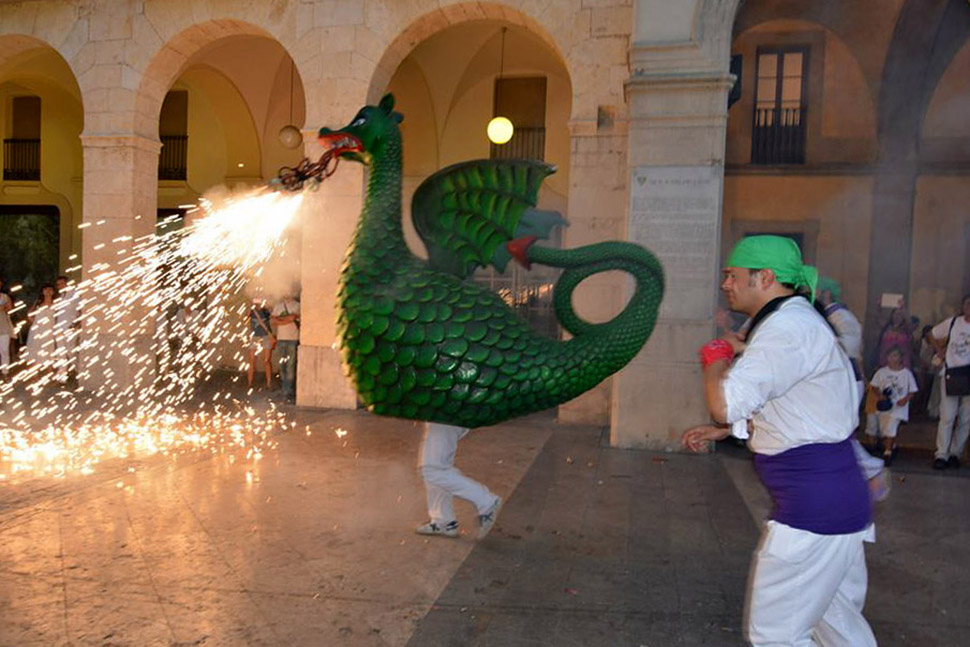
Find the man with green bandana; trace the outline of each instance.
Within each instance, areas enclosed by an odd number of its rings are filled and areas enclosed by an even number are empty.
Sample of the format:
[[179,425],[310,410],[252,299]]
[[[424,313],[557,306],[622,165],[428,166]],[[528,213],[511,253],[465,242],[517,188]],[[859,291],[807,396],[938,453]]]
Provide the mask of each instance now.
[[[728,259],[721,288],[733,309],[752,318],[744,343],[735,338],[715,339],[701,349],[706,401],[716,425],[706,425],[685,431],[683,443],[693,451],[708,451],[710,441],[724,439],[729,433],[748,438],[748,447],[754,452],[756,469],[775,505],[754,557],[747,604],[746,635],[755,647],[783,646],[866,647],[877,645],[863,614],[867,579],[863,542],[875,537],[871,522],[871,500],[850,439],[858,421],[859,396],[850,362],[830,327],[812,305],[818,282],[816,269],[802,264],[801,253],[792,239],[773,236],[753,236],[740,241]],[[806,287],[809,299],[795,292]]]

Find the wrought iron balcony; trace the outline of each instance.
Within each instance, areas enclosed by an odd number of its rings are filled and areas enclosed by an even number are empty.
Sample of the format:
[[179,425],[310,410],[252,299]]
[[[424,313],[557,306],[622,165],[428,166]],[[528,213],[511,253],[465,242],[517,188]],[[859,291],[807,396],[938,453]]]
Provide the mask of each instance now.
[[491,144],[490,158],[495,159],[527,159],[544,160],[545,136],[545,127],[520,128],[516,126],[511,139],[505,144],[501,145]]
[[3,180],[9,180],[40,181],[40,139],[4,139],[4,159]]
[[804,108],[776,108],[758,108],[755,112],[752,137],[751,164],[805,164],[805,143],[806,121]]
[[160,137],[162,144],[159,161],[158,180],[187,180],[187,135],[164,135]]

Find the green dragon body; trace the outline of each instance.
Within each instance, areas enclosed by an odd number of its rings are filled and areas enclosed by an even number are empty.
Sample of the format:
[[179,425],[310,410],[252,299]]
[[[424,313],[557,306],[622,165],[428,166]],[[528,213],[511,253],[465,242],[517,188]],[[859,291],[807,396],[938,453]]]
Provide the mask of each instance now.
[[[623,242],[600,243],[572,250],[511,245],[511,251],[525,263],[534,262],[565,269],[554,290],[554,308],[561,325],[574,336],[566,342],[543,337],[524,324],[498,295],[465,279],[476,266],[491,263],[503,268],[508,256],[505,243],[524,234],[546,234],[551,223],[533,224],[527,211],[534,204],[542,181],[555,168],[538,162],[499,160],[471,162],[444,169],[427,180],[415,194],[411,215],[430,252],[428,262],[411,254],[404,240],[401,218],[401,118],[389,94],[376,106],[365,106],[348,126],[338,131],[320,129],[321,140],[333,155],[367,163],[370,167],[364,207],[340,274],[337,327],[344,366],[365,406],[376,414],[474,427],[483,426],[551,407],[580,395],[628,363],[642,347],[653,329],[663,290],[663,271],[655,257],[640,246]],[[587,276],[609,270],[623,270],[634,276],[637,288],[624,310],[610,322],[595,324],[579,319],[571,305],[572,290]]]

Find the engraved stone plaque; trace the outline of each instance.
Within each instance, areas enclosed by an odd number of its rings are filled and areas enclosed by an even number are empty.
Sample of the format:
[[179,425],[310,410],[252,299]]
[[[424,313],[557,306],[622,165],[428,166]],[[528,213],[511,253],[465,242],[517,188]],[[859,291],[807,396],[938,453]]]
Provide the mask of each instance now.
[[658,256],[665,270],[666,292],[660,311],[660,318],[679,319],[706,319],[712,316],[718,282],[718,259],[723,171],[720,167],[704,166],[646,166],[633,169],[631,180],[631,201],[628,230],[629,240],[645,246]]

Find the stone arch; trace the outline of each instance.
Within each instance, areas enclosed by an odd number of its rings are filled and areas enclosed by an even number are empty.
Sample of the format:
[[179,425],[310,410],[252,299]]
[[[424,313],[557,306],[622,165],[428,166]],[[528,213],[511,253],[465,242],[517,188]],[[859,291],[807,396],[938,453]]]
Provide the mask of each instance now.
[[[158,115],[166,93],[194,56],[215,41],[234,36],[259,36],[279,42],[277,38],[261,27],[235,19],[221,19],[195,24],[180,31],[158,49],[141,75],[134,101],[132,120],[132,128],[135,134],[155,140]],[[289,51],[284,44],[280,43],[284,50]]]
[[970,89],[970,42],[968,40],[951,60],[930,94],[921,127],[921,132],[924,139],[934,137],[953,137],[970,138],[970,125],[966,120],[968,97]]
[[884,11],[873,12],[871,3],[862,2],[852,3],[820,2],[801,3],[795,2],[784,3],[780,9],[776,2],[748,2],[739,10],[734,28],[735,36],[763,23],[781,18],[804,21],[819,25],[837,36],[852,52],[873,92],[877,89],[886,51],[884,46],[873,46],[871,33],[890,33],[897,19],[899,7],[886,7]]
[[[76,178],[82,174],[82,151],[79,136],[83,126],[84,110],[82,94],[73,68],[60,52],[45,40],[24,34],[1,34],[0,39],[0,101],[12,95],[30,94],[38,96],[42,100],[40,158],[41,170],[40,181],[29,191],[22,193],[8,193],[0,197],[0,204],[52,205],[58,208],[60,241],[58,253],[60,267],[65,268],[74,264],[69,261],[70,255],[79,249],[80,237],[77,229],[81,212],[81,201],[76,189]],[[0,107],[0,113],[5,115],[6,109]]]
[[481,20],[491,20],[525,28],[544,42],[555,52],[571,75],[569,60],[564,54],[570,44],[559,40],[539,20],[522,10],[495,2],[465,2],[438,8],[413,18],[389,44],[376,64],[367,92],[367,103],[376,103],[398,67],[416,46],[433,35],[451,26],[470,21]]
[[[873,157],[876,146],[877,111],[873,87],[868,81],[852,46],[826,25],[799,18],[781,18],[761,21],[740,32],[735,32],[731,52],[743,54],[743,77],[742,96],[731,110],[727,137],[733,146],[729,156],[731,163],[747,163],[748,151],[742,148],[751,141],[751,118],[754,108],[757,48],[764,45],[809,45],[807,86],[809,138],[807,144],[810,162],[823,162],[833,156],[840,159],[850,153],[858,162],[866,162]],[[851,140],[851,151],[845,148]]]

